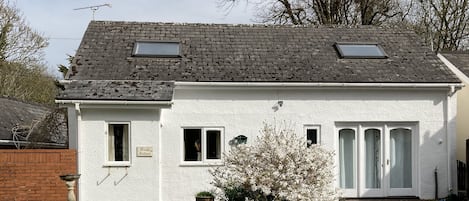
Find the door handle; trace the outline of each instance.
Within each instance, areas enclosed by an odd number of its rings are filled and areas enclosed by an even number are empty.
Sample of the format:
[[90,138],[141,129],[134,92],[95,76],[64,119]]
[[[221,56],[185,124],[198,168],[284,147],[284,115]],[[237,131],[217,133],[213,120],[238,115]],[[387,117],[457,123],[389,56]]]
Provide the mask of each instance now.
[[387,160],[387,165],[389,165],[389,161],[390,162],[388,158]]

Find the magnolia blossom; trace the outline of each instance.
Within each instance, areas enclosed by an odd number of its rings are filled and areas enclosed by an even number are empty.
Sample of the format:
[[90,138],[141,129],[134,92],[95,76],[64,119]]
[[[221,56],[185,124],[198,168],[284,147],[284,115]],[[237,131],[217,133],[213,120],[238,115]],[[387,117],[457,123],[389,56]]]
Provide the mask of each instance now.
[[228,200],[228,190],[232,190],[239,191],[246,196],[243,200],[316,201],[338,200],[338,194],[336,189],[333,184],[334,179],[333,166],[333,152],[327,150],[318,145],[307,147],[304,137],[297,136],[291,129],[279,128],[265,124],[260,135],[252,145],[238,145],[232,148],[229,152],[225,154],[225,165],[211,169],[210,172],[213,176],[213,180],[212,184],[216,187],[215,193],[218,200]]

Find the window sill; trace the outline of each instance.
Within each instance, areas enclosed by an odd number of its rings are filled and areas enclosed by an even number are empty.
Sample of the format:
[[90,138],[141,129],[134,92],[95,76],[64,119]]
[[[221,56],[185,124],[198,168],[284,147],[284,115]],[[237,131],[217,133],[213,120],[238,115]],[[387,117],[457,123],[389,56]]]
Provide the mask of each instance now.
[[183,162],[178,165],[181,167],[208,167],[219,166],[223,166],[224,164],[224,163],[220,161],[221,162]]
[[121,162],[117,163],[113,162],[107,162],[102,166],[105,167],[130,167],[131,165],[131,163],[129,162]]

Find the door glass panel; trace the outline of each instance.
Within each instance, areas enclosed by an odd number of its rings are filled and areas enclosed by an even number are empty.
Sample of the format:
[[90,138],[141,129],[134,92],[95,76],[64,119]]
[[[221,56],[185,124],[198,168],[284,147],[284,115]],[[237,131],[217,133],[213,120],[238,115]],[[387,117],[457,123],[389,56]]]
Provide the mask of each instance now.
[[365,132],[365,160],[366,158],[365,165],[365,187],[370,188],[377,189],[381,187],[381,134],[380,130],[376,129],[367,129]]
[[412,188],[412,133],[410,129],[399,128],[390,130],[390,188]]
[[339,150],[340,182],[340,187],[344,189],[351,188],[355,188],[355,181],[356,177],[355,172],[356,162],[355,135],[355,131],[351,129],[341,129],[339,132]]

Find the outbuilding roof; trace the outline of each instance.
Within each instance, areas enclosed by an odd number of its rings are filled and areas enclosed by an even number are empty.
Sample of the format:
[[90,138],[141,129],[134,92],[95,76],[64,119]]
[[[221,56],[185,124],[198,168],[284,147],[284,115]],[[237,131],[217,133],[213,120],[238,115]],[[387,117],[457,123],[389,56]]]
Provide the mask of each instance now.
[[[19,143],[23,148],[25,144],[29,147],[42,148],[62,148],[67,146],[68,138],[67,116],[63,110],[35,103],[30,103],[7,97],[0,97],[0,147],[5,148],[17,146],[19,148]],[[17,136],[13,135],[16,131]]]
[[[132,22],[92,21],[86,31],[66,79],[71,80],[92,80],[96,85],[90,85],[85,82],[76,82],[65,90],[74,90],[75,96],[83,98],[92,97],[83,91],[99,90],[98,86],[109,86],[112,80],[201,82],[300,82],[309,83],[313,82],[336,83],[460,83],[457,78],[421,40],[414,32],[400,29],[391,29],[368,26],[348,27],[315,26],[271,25],[188,24]],[[353,58],[342,58],[335,47],[336,43],[355,44],[375,44],[384,51],[385,56],[378,58],[367,57]],[[173,51],[179,51],[177,55],[156,57],[140,56],[136,53],[135,45],[138,41],[171,43]],[[102,93],[109,93],[105,98],[111,101],[127,95],[110,90]],[[143,99],[159,100],[159,96],[148,95]],[[59,99],[64,97],[63,92]]]
[[18,125],[25,125],[29,126],[35,121],[39,121],[43,119],[46,115],[52,111],[52,109],[48,107],[41,105],[32,103],[28,103],[10,98],[4,97],[0,97],[0,110],[3,112],[0,112],[0,140],[8,140],[12,139],[12,128]]

